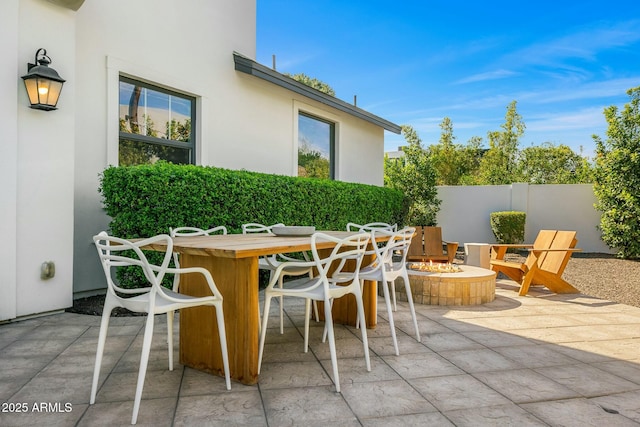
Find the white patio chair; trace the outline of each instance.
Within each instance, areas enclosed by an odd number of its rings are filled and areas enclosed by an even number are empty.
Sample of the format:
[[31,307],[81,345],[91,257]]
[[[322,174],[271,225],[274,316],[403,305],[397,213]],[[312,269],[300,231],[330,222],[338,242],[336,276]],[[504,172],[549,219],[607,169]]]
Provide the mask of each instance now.
[[[293,261],[300,261],[299,259],[288,256],[285,254],[274,254],[274,255],[259,257],[258,269],[269,271],[269,281],[271,281],[275,271],[282,262]],[[241,225],[243,234],[260,233],[271,233],[274,227],[282,227],[285,225],[281,223],[270,225],[265,225],[257,223],[247,223]],[[288,274],[297,276],[307,274],[313,278],[313,272],[312,268],[292,268],[288,270]],[[280,314],[280,333],[284,334],[284,324],[283,301],[282,296],[279,300]],[[319,322],[319,316],[316,302],[313,304],[315,320]],[[306,262],[308,260],[307,254],[303,254]],[[260,320],[262,315],[258,313]],[[261,321],[258,326],[261,328]]]
[[[135,242],[107,235],[104,231],[93,238],[107,280],[107,292],[100,327],[90,400],[90,404],[95,404],[98,382],[111,312],[116,307],[122,307],[134,312],[147,313],[146,322],[131,424],[136,424],[146,373],[153,334],[155,314],[167,313],[167,336],[169,356],[169,370],[173,371],[173,324],[174,312],[179,309],[206,305],[215,307],[216,317],[218,323],[224,370],[227,390],[230,390],[230,376],[223,308],[223,297],[217,289],[209,271],[200,267],[183,268],[179,269],[168,267],[173,253],[173,246],[171,236],[164,234]],[[165,273],[178,274],[202,273],[208,284],[213,296],[193,297],[164,288],[161,283]],[[118,267],[139,266],[151,287],[128,289],[118,286],[115,276]],[[140,248],[155,243],[166,245],[166,251],[161,266],[150,264]],[[125,297],[120,295],[130,295]]]
[[[260,372],[266,336],[270,302],[273,297],[279,297],[283,296],[305,298],[304,352],[308,352],[310,301],[324,301],[325,329],[328,334],[334,381],[337,392],[340,392],[340,385],[331,308],[333,299],[351,294],[355,296],[358,317],[364,325],[364,308],[359,280],[359,272],[370,236],[368,233],[359,233],[343,239],[336,238],[322,233],[315,233],[311,239],[312,261],[294,261],[282,263],[276,270],[274,276],[265,290],[265,305],[263,315],[263,326],[260,339],[258,362],[258,373]],[[316,267],[318,274],[315,278],[304,278],[283,282],[283,278],[288,268]],[[327,241],[334,242],[335,246],[328,257],[322,257],[318,250],[317,243]],[[366,328],[361,328],[364,352],[367,371],[371,371]],[[330,280],[329,271],[332,265],[337,266],[333,274],[337,274],[341,276],[340,285]],[[345,271],[345,264],[350,260],[354,260],[355,271]]]
[[[375,230],[398,231],[398,224],[390,224],[382,222],[374,222],[363,225],[349,222],[347,225],[347,231],[351,231],[370,232]],[[396,296],[395,291],[395,287],[392,287],[391,290],[394,311],[398,310],[397,309]],[[375,255],[375,251],[371,250],[372,251],[368,251],[366,255]]]
[[[227,235],[227,228],[224,226],[219,226],[208,229],[200,229],[202,228],[184,226],[184,227],[170,228],[170,237],[191,237],[216,234]],[[180,274],[174,275],[173,289],[175,292],[179,288]],[[174,252],[173,255],[174,264],[176,268],[180,268],[179,257],[179,253]]]
[[[389,293],[389,283],[394,288],[394,282],[396,278],[401,277],[404,283],[416,334],[416,341],[421,342],[406,265],[406,255],[416,228],[406,227],[398,231],[394,232],[379,229],[371,231],[372,246],[376,254],[374,261],[369,265],[362,268],[359,275],[362,287],[365,280],[378,282],[382,283],[384,297],[388,313],[389,322],[396,355],[399,355],[392,308]],[[384,235],[390,239],[381,247],[375,243],[377,238]]]
[[349,222],[346,227],[347,231],[364,231],[369,232],[375,229],[381,229],[391,231],[397,231],[399,225],[395,224],[390,224],[382,222],[374,222],[363,225]]

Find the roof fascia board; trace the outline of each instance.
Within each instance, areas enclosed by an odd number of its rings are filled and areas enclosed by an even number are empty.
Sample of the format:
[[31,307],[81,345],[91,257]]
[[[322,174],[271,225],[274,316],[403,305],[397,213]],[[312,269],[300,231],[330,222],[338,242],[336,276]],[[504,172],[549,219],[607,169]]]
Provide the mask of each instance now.
[[234,51],[235,70],[242,72],[270,82],[293,92],[352,115],[361,119],[379,126],[389,131],[397,134],[401,134],[401,127],[389,121],[320,91],[286,76]]

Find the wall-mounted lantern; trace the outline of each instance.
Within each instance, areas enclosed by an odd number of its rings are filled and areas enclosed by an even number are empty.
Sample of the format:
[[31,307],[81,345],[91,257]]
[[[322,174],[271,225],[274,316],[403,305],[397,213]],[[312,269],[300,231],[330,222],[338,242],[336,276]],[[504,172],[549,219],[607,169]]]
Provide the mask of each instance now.
[[57,109],[57,104],[61,90],[65,80],[61,78],[55,69],[49,67],[51,60],[47,55],[46,49],[40,48],[35,55],[35,61],[37,64],[28,63],[28,73],[22,77],[28,94],[31,108],[48,111]]

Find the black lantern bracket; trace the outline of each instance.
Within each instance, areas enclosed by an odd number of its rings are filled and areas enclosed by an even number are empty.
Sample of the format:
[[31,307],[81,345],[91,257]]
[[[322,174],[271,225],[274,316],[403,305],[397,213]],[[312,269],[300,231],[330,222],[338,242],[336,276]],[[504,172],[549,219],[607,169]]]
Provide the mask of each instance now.
[[22,77],[29,99],[31,108],[48,111],[57,109],[57,104],[62,87],[65,81],[54,68],[48,67],[52,62],[45,48],[40,48],[36,51],[34,63],[27,63],[28,73]]

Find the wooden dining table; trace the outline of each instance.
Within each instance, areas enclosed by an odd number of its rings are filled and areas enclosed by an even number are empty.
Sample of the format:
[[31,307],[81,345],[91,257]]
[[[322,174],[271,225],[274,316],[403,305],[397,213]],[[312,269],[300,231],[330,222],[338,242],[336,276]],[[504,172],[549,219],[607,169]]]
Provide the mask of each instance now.
[[[311,236],[278,236],[268,233],[201,236],[173,237],[174,251],[180,253],[180,267],[203,267],[210,271],[217,287],[223,296],[223,304],[231,378],[248,385],[258,383],[259,304],[258,259],[262,256],[283,253],[303,252],[311,249]],[[180,364],[223,377],[224,373],[214,308],[205,306],[180,310]],[[355,325],[357,310],[354,296],[350,295],[334,301],[332,312],[334,322]],[[186,274],[180,280],[180,293],[196,296],[211,295],[207,282],[201,275]],[[364,290],[363,296],[367,328],[376,327],[377,285],[372,281]],[[335,237],[344,238],[355,233],[346,231],[321,231]],[[317,241],[318,248],[329,251],[335,246],[331,241]],[[151,245],[148,249],[164,251],[163,245]]]

